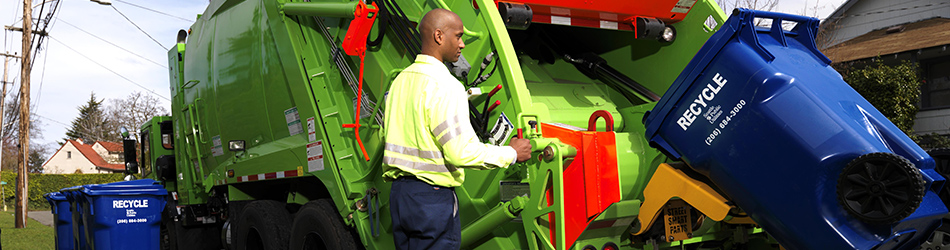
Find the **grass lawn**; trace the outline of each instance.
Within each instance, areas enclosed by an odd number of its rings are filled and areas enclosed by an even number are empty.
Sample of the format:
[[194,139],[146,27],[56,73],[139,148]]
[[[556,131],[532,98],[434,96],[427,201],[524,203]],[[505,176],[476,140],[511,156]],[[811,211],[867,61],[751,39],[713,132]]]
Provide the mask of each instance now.
[[14,213],[12,210],[6,212],[0,211],[0,230],[3,230],[0,234],[0,244],[2,244],[3,249],[10,250],[28,249],[33,250],[54,249],[55,245],[54,240],[54,228],[46,226],[32,219],[28,218],[27,227],[19,229],[15,228],[14,224]]

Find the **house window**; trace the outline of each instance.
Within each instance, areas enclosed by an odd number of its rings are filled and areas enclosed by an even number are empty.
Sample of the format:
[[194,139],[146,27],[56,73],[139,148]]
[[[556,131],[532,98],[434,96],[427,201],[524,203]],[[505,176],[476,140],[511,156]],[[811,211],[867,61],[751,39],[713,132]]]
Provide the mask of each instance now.
[[925,81],[921,86],[921,109],[929,109],[946,107],[950,107],[950,60],[944,58],[943,60],[927,64],[926,63]]
[[71,159],[71,151],[67,151],[67,159]]

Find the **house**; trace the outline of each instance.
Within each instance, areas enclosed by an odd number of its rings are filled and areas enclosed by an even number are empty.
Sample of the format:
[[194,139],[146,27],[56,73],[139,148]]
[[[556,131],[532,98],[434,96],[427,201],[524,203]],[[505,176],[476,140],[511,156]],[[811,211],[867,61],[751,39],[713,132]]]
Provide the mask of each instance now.
[[885,64],[891,65],[906,61],[917,63],[920,69],[919,75],[922,80],[920,100],[920,109],[915,120],[914,131],[921,136],[934,133],[945,136],[950,135],[950,52],[947,47],[950,43],[950,2],[939,0],[898,1],[882,0],[849,0],[843,4],[820,25],[821,32],[828,42],[821,50],[834,62],[852,68],[860,68],[878,61]]
[[44,173],[53,174],[94,173],[116,173],[125,171],[123,153],[123,149],[120,143],[98,141],[91,144],[85,144],[81,138],[74,140],[69,140],[49,158],[43,166]]

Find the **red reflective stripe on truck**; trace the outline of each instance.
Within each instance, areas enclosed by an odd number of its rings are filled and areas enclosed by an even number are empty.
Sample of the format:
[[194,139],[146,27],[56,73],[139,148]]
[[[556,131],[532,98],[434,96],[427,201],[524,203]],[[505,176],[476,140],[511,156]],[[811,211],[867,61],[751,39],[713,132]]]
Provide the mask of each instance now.
[[248,175],[242,176],[236,178],[236,182],[242,182],[262,180],[272,179],[276,179],[290,177],[295,177],[300,176],[297,170],[288,170],[284,171],[265,173],[252,175]]

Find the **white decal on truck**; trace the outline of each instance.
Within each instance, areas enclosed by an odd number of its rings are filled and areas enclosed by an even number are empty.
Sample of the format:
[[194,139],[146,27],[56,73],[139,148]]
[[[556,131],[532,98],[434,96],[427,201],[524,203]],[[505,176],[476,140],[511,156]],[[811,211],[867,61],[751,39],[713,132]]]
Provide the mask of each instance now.
[[702,113],[704,108],[708,107],[708,102],[713,100],[721,89],[728,81],[718,73],[713,76],[712,81],[716,84],[715,86],[711,83],[706,86],[697,97],[689,106],[689,107],[677,121],[677,123],[685,132],[691,124],[695,121],[696,117]]

